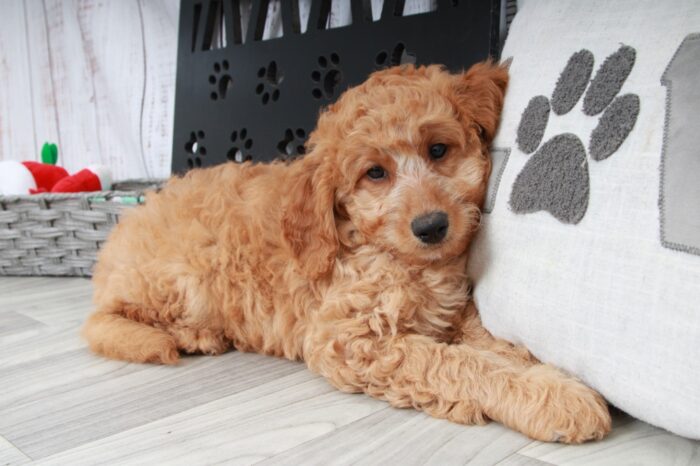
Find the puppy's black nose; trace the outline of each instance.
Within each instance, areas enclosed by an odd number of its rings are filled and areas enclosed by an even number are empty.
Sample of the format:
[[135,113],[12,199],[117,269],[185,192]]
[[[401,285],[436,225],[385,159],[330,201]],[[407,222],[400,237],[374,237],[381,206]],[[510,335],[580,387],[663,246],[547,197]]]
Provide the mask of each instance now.
[[447,233],[449,223],[447,213],[440,211],[434,211],[415,218],[411,223],[411,228],[414,235],[424,243],[429,244],[434,244],[438,243],[444,239]]

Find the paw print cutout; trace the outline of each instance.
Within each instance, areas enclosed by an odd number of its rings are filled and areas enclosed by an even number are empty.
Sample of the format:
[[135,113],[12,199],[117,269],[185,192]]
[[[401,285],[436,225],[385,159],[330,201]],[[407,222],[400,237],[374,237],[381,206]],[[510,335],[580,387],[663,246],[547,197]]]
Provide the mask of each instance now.
[[249,151],[253,146],[253,140],[248,135],[247,128],[241,128],[243,129],[233,131],[230,136],[231,142],[235,145],[228,151],[227,156],[228,160],[238,163],[242,163],[246,161],[250,161],[254,158]]
[[256,87],[256,94],[261,96],[262,103],[265,105],[271,100],[274,102],[278,100],[280,96],[279,86],[283,80],[283,76],[275,61],[271,61],[266,67],[261,67],[258,71],[258,77],[260,80]]
[[289,160],[305,154],[305,149],[304,145],[306,138],[306,131],[301,128],[294,129],[288,128],[285,132],[285,136],[282,140],[278,142],[277,147],[283,160]]
[[[634,65],[636,53],[632,47],[623,45],[600,65],[593,80],[589,82],[593,70],[594,56],[590,51],[584,49],[572,55],[557,81],[551,99],[541,95],[532,98],[523,113],[517,132],[516,144],[524,153],[532,155],[516,178],[511,192],[510,203],[512,210],[517,213],[530,213],[545,210],[563,223],[576,224],[582,219],[587,211],[590,187],[587,152],[589,157],[597,162],[603,161],[615,153],[634,127],[639,113],[640,103],[637,94],[618,95]],[[587,150],[579,135],[567,133],[557,135],[540,146],[552,111],[556,115],[568,115],[580,100],[583,95],[582,113],[590,117],[599,116],[595,127],[588,138]]]
[[195,132],[191,132],[189,138],[184,147],[188,155],[187,164],[189,168],[202,167],[202,159],[207,153],[204,143],[205,135],[204,131],[200,130]]
[[404,44],[399,41],[389,54],[386,50],[382,50],[375,56],[375,66],[377,69],[381,69],[404,64],[416,64],[416,55],[408,52]]
[[331,53],[329,57],[323,56],[318,56],[318,68],[311,73],[311,80],[316,83],[316,87],[312,91],[313,98],[320,99],[325,96],[328,99],[332,98],[335,94],[342,80],[342,73],[339,67],[340,61],[340,56],[336,53]]
[[212,87],[212,91],[209,97],[213,100],[224,99],[234,83],[231,77],[228,73],[229,68],[229,64],[227,60],[223,60],[221,63],[215,62],[213,66],[213,73],[208,77],[209,82]]

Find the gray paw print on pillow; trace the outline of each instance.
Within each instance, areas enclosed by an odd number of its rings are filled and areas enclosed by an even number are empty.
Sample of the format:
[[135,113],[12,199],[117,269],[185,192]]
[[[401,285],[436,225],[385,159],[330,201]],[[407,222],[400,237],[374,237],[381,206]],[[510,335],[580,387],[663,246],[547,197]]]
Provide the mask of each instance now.
[[636,122],[639,112],[639,97],[635,94],[617,95],[632,69],[636,54],[634,48],[624,46],[604,60],[589,85],[589,81],[593,70],[594,56],[589,50],[582,50],[573,54],[561,74],[550,99],[541,95],[532,98],[524,111],[518,128],[516,141],[520,149],[527,154],[534,153],[517,176],[511,192],[510,205],[515,213],[530,213],[545,210],[564,223],[576,224],[583,218],[587,210],[590,186],[586,148],[580,137],[571,133],[560,134],[541,144],[551,111],[558,115],[564,115],[570,112],[583,95],[583,113],[588,116],[595,116],[603,112],[588,139],[588,154],[595,161],[601,161],[611,156],[625,140]]

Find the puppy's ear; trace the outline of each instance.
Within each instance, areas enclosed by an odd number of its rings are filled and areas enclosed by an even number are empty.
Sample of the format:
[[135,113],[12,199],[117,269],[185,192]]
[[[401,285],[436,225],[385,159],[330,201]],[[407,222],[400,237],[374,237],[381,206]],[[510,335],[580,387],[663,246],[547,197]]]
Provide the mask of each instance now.
[[458,106],[466,120],[477,125],[482,140],[486,145],[490,145],[495,136],[499,121],[508,80],[508,65],[500,65],[494,64],[490,61],[474,64],[470,69],[456,77],[455,91],[457,98]]
[[295,168],[291,181],[290,190],[283,206],[282,223],[281,227],[283,240],[296,260],[299,268],[308,278],[315,279],[328,273],[333,266],[339,245],[336,228],[334,212],[334,202],[336,186],[334,171],[328,161],[319,161],[309,153]]

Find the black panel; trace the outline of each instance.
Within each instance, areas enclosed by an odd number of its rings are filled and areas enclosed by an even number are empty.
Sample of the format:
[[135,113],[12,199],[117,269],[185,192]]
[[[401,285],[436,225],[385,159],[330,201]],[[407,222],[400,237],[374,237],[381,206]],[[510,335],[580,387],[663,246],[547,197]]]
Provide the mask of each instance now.
[[269,1],[254,1],[248,26],[241,24],[240,2],[236,0],[182,0],[180,14],[173,156],[173,171],[179,173],[193,167],[213,165],[231,160],[270,161],[283,153],[283,157],[293,157],[303,152],[303,144],[314,125],[321,107],[332,102],[347,88],[362,82],[373,71],[401,63],[412,62],[419,64],[442,63],[455,72],[490,56],[498,59],[500,0],[438,0],[437,11],[402,17],[404,0],[385,0],[381,18],[373,23],[369,0],[352,0],[353,24],[339,28],[326,29],[331,0],[312,0],[308,31],[301,33],[298,0],[281,0],[284,37],[262,41]]

